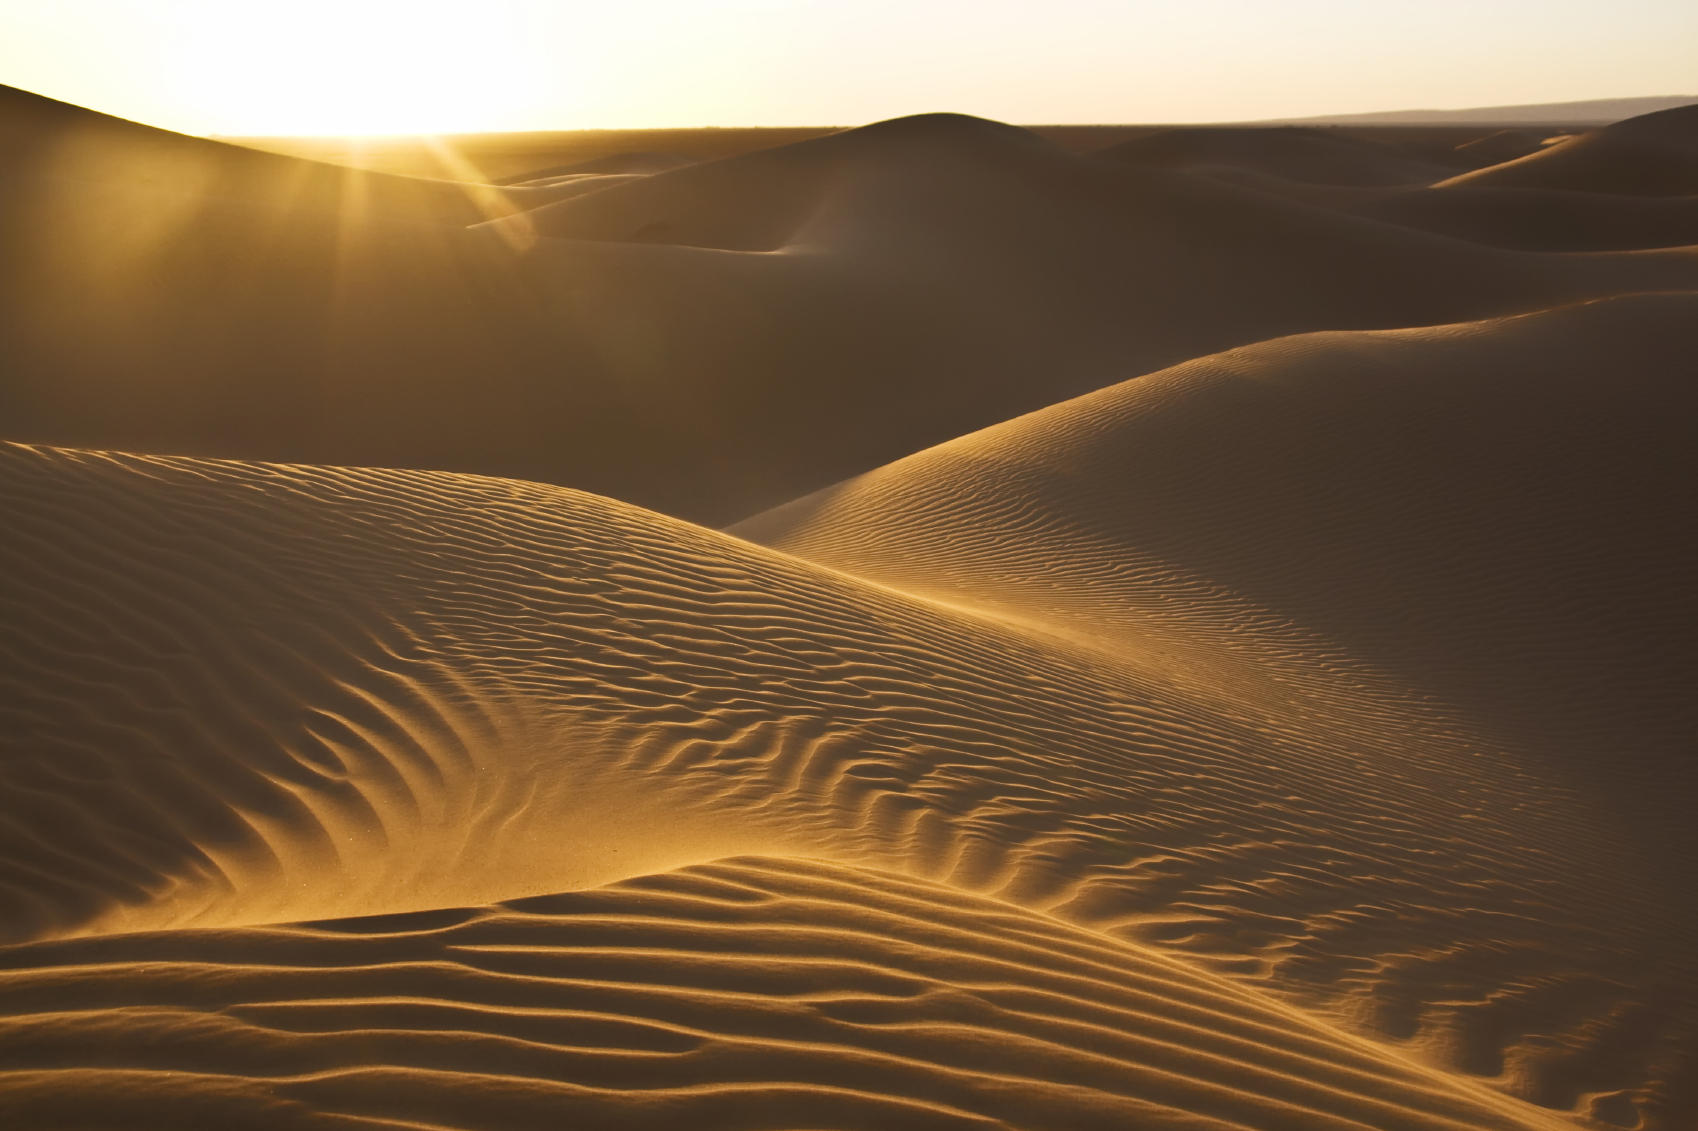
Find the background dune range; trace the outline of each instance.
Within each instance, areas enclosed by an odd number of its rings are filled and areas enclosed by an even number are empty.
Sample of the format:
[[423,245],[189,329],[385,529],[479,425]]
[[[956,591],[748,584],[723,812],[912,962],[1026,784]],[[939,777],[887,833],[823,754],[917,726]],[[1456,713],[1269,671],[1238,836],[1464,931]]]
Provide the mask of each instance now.
[[4,660],[0,662],[0,1115],[16,1127],[534,1128],[1685,1128],[1698,1114],[1693,964],[1693,424],[1698,278],[1692,219],[1698,107],[1663,111],[1560,141],[1369,139],[1310,129],[1153,131],[1083,155],[1015,126],[930,114],[710,160],[642,153],[458,183],[352,170],[162,132],[7,91],[4,181]]

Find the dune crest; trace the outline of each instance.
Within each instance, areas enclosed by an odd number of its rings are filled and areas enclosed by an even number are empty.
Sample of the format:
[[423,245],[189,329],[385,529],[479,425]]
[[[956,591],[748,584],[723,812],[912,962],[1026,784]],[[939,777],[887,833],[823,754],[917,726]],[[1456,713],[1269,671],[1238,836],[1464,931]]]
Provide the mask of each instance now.
[[[1530,1052],[1519,1093],[1555,1096],[1586,1071],[1571,1056],[1590,1041],[1596,1058],[1658,1012],[1690,1018],[1693,998],[1682,940],[1698,849],[1684,816],[1698,792],[1688,759],[1698,615],[1685,580],[1694,565],[1691,358],[1698,347],[1698,295],[1633,297],[1475,326],[1281,340],[1210,358],[1069,402],[915,456],[733,527],[734,532],[863,578],[1068,638],[1162,658],[1189,679],[1304,711],[1320,733],[1365,744],[1389,726],[1409,752],[1444,734],[1527,783],[1539,779],[1586,803],[1612,830],[1562,870],[1608,864],[1655,880],[1638,909],[1609,912],[1638,939],[1602,965],[1558,959],[1555,937],[1509,944],[1518,927],[1466,957],[1455,941],[1429,957],[1447,980],[1497,971],[1523,988],[1413,1020],[1383,1009],[1426,960],[1404,951],[1390,980],[1370,990],[1296,941],[1278,944],[1270,982],[1349,1004],[1371,1031],[1406,1038],[1428,1023],[1454,1062],[1489,1076],[1507,1072],[1489,1034],[1536,1029],[1564,1010],[1591,1011],[1602,984],[1624,986],[1659,966],[1666,990],[1623,1009],[1617,1038],[1598,1031],[1553,1056]],[[1390,934],[1410,947],[1423,914],[1399,913]],[[1177,944],[1216,952],[1222,937],[1211,930]],[[1457,764],[1431,768],[1461,794]],[[1671,1099],[1693,1084],[1664,1082]],[[1490,801],[1469,819],[1492,822]]]
[[1548,188],[1644,196],[1687,196],[1698,194],[1698,105],[1687,105],[1645,114],[1599,128],[1530,155],[1443,181],[1440,186],[1494,186]]
[[1401,1131],[1532,1131],[1566,1126],[1545,1113],[1417,1067],[1164,957],[932,883],[813,861],[750,857],[688,868],[589,891],[428,914],[218,931],[179,931],[0,949],[0,1041],[14,1079],[13,1112],[37,1124],[106,1112],[139,1129],[221,1118],[260,1128],[539,1125],[566,1107],[581,1127],[828,1126],[846,1128],[1157,1128],[1194,1131],[1397,1128]]
[[[649,172],[583,173],[552,185],[496,187],[506,219],[483,222],[481,188],[342,170],[110,121],[88,123],[60,106],[42,142],[21,155],[0,205],[0,240],[15,248],[0,269],[8,380],[0,392],[0,438],[57,446],[297,463],[430,468],[552,482],[719,526],[1001,420],[1195,357],[1293,332],[1429,325],[1506,315],[1625,292],[1698,287],[1698,256],[1682,252],[1568,255],[1483,246],[1162,167],[1075,155],[1027,130],[961,115],[921,114],[767,150]],[[1300,137],[1358,162],[1404,161],[1367,145]],[[0,118],[44,119],[39,98],[20,107],[0,98]],[[1250,158],[1241,130],[1208,159]],[[197,154],[192,176],[174,155],[186,146]],[[1639,225],[1625,246],[1658,242]],[[80,140],[102,159],[72,162]]]

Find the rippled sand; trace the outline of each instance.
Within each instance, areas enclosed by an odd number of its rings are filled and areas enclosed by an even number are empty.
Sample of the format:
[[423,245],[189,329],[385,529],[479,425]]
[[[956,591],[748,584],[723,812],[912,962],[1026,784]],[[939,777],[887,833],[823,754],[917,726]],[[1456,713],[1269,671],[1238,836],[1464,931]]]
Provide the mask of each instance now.
[[[480,190],[315,167],[15,99],[1,107],[43,136],[0,218],[35,241],[2,265],[25,314],[4,330],[18,364],[0,406],[5,654],[0,664],[0,1121],[21,1128],[1256,1128],[1683,1128],[1698,1112],[1691,963],[1694,391],[1698,248],[1684,247],[1698,109],[1656,113],[1472,173],[1441,153],[1290,131],[1174,131],[1077,157],[1013,126],[927,115],[707,163],[647,157]],[[1570,247],[1582,212],[1602,250]]]

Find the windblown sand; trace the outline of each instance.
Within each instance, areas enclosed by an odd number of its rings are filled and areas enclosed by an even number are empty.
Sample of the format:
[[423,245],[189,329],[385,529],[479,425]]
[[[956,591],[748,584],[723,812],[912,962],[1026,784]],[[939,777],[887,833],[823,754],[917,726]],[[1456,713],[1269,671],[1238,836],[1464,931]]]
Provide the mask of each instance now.
[[825,1129],[1682,1129],[1698,1116],[1693,709],[1698,266],[1692,215],[1698,108],[1662,111],[1480,168],[1481,154],[1291,130],[1168,130],[1079,157],[1019,128],[951,116],[913,117],[714,161],[651,153],[472,186],[357,172],[175,136],[9,92],[4,334],[0,783],[0,1123],[12,1128]]

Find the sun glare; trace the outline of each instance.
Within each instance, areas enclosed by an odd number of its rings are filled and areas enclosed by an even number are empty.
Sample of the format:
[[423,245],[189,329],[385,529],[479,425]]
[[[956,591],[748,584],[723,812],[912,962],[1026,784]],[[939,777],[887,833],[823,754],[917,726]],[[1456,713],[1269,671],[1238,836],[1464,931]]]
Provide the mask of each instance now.
[[213,3],[169,6],[164,13],[177,25],[175,77],[184,101],[209,107],[222,120],[217,132],[257,134],[383,134],[475,131],[529,109],[541,97],[545,71],[497,8],[483,16],[460,5],[420,2],[349,5],[312,0],[283,6]]

